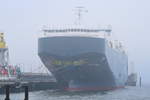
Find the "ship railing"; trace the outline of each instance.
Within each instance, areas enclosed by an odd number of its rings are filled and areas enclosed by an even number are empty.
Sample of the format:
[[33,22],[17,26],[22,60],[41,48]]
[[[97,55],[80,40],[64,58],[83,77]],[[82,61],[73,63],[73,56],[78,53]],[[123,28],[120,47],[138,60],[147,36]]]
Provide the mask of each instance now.
[[43,29],[43,31],[49,33],[53,33],[66,32],[91,32],[89,33],[94,32],[111,32],[111,29],[89,29],[75,28],[68,29],[70,28],[66,29]]
[[0,75],[0,81],[13,81],[17,80],[17,76],[15,75],[7,76],[9,75]]
[[82,37],[87,37],[100,38],[106,38],[110,36],[108,35],[107,34],[102,32],[101,34],[99,33],[93,33],[95,32],[91,33],[81,32],[82,33],[78,32],[74,33],[75,32],[71,32],[67,34],[68,33],[63,33],[59,32],[54,34],[49,33],[45,32],[47,33],[42,34],[44,33],[39,34],[39,37],[57,37],[62,36],[71,37],[69,36],[73,37],[77,37],[75,36]]
[[44,26],[42,30],[40,31],[42,31],[40,35],[39,33],[39,37],[45,37],[49,36],[47,37],[63,36],[81,36],[86,37],[84,36],[91,37],[96,37],[100,36],[101,38],[102,34],[104,39],[106,36],[110,36],[111,30],[112,32],[111,28],[107,27],[102,28],[98,27],[93,28],[93,26],[91,27],[87,26],[89,27],[84,26],[76,27],[77,26],[71,27],[60,27],[60,29],[57,25],[57,27],[51,26],[53,27],[48,27]]

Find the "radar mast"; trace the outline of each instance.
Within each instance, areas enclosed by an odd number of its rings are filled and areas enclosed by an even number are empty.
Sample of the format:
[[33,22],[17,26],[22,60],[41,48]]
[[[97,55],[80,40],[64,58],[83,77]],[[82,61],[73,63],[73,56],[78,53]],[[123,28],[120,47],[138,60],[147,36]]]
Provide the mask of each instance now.
[[81,23],[83,13],[87,13],[89,11],[84,8],[86,7],[80,6],[79,6],[74,8],[76,9],[73,11],[75,11],[75,15],[77,15],[77,21],[75,21],[75,24],[80,25]]

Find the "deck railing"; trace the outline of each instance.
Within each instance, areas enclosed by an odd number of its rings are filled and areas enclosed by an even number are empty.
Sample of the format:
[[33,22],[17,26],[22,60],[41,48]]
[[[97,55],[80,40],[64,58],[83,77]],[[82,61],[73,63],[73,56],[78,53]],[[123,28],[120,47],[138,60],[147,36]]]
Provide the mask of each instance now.
[[7,76],[9,75],[0,75],[0,81],[12,81],[17,80],[17,76],[15,75]]

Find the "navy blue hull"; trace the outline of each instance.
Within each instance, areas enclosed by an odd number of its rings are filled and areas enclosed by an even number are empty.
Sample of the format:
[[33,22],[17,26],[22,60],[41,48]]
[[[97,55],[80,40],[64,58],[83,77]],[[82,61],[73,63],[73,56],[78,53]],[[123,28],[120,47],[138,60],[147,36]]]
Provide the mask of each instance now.
[[40,57],[42,61],[45,65],[52,73],[60,84],[60,87],[64,89],[81,90],[95,90],[99,89],[102,90],[113,89],[117,87],[123,87],[125,84],[127,76],[127,57],[118,53],[107,46],[107,41],[104,40],[106,39],[99,38],[95,38],[75,37],[49,37],[45,38],[40,38],[39,41],[39,47],[38,52]]

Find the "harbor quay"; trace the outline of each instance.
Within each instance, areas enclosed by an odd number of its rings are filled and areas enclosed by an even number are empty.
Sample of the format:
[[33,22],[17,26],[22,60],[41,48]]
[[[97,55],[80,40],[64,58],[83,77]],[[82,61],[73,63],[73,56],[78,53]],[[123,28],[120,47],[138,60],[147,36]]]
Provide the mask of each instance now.
[[6,91],[5,92],[6,86],[10,86],[10,93],[17,93],[25,91],[23,90],[25,89],[21,87],[27,86],[29,87],[29,91],[47,90],[48,89],[57,89],[57,84],[55,78],[47,74],[35,73],[24,73],[19,77],[21,78],[8,77],[10,78],[6,77],[2,79],[2,78],[1,76],[0,83],[0,94],[4,94]]
[[24,100],[29,100],[29,92],[32,91],[46,90],[51,89],[57,89],[57,87],[58,87],[56,82],[54,78],[49,76],[50,75],[38,73],[34,74],[36,73],[25,73],[21,75],[20,78],[16,78],[11,76],[12,77],[4,77],[2,78],[1,76],[0,83],[0,94],[5,94],[6,96],[5,95],[5,100],[10,100],[11,96],[10,94],[13,93],[17,93],[24,92],[25,94]]

